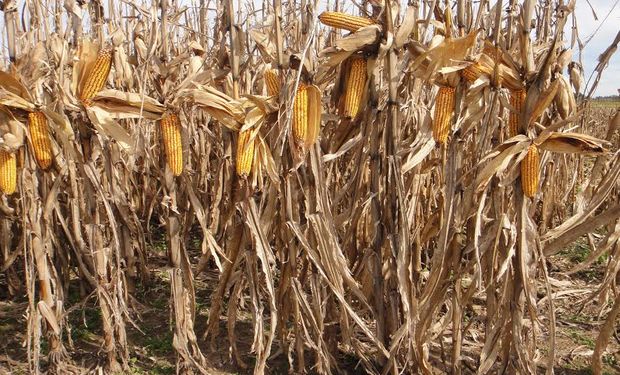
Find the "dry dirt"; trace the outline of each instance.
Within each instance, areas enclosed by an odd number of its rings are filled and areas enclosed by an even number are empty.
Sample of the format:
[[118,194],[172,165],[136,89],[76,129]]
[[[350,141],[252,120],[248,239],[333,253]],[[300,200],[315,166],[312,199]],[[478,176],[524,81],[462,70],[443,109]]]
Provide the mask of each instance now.
[[[579,243],[548,260],[550,275],[567,293],[554,299],[557,321],[556,374],[590,374],[589,357],[593,350],[597,334],[597,327],[604,321],[598,316],[599,302],[590,298],[604,271],[606,259],[601,257],[592,267],[573,275],[566,274],[574,265],[584,260],[589,251],[587,247]],[[129,324],[128,331],[130,346],[130,369],[126,374],[175,374],[175,361],[169,312],[169,287],[166,266],[165,248],[160,244],[153,247],[149,264],[153,266],[151,280],[145,283],[137,283],[132,301],[135,320],[142,332]],[[71,359],[77,367],[86,372],[105,361],[100,349],[102,340],[100,315],[92,296],[81,296],[76,279],[69,291],[67,307],[72,347],[67,347]],[[213,347],[209,338],[206,342],[202,337],[206,325],[212,289],[216,283],[217,273],[207,272],[197,277],[196,288],[196,332],[213,374],[250,374],[254,358],[243,357],[247,369],[233,363],[229,357],[225,318],[221,318],[220,337],[215,338]],[[27,300],[23,297],[7,301],[6,296],[0,296],[0,334],[3,338],[0,342],[0,374],[27,374],[26,350],[23,346]],[[620,374],[620,327],[612,338],[604,358],[605,374]],[[248,353],[252,340],[252,323],[248,313],[247,318],[240,317],[237,326],[238,346],[241,353]],[[287,373],[286,359],[274,346],[274,360],[270,361],[270,374]],[[351,358],[343,357],[341,363],[346,364],[348,374],[362,373]],[[198,256],[198,249],[192,249],[193,256]],[[43,342],[43,353],[47,349]],[[464,373],[472,371],[465,368]],[[539,293],[544,294],[542,287]]]

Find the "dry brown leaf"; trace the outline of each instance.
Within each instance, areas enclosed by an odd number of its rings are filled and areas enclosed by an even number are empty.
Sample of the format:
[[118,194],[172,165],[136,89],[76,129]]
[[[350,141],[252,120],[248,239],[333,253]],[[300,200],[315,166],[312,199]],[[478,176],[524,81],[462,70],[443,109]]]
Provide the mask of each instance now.
[[539,145],[539,148],[543,150],[561,153],[592,154],[599,154],[604,153],[607,151],[605,147],[610,145],[609,141],[602,140],[588,135],[576,133],[566,133],[552,132],[544,142]]
[[416,70],[421,67],[425,60],[428,60],[428,67],[424,71],[423,75],[427,80],[435,73],[441,69],[450,66],[457,65],[462,61],[464,61],[470,48],[474,46],[479,31],[473,31],[464,37],[458,38],[451,38],[445,39],[437,46],[420,55],[412,64],[410,70]]
[[143,117],[153,120],[158,119],[165,111],[165,107],[154,98],[136,93],[130,93],[112,89],[103,89],[93,99],[93,104],[105,110],[118,119],[137,118]]
[[101,134],[111,138],[116,141],[119,146],[127,153],[133,153],[133,141],[129,133],[120,125],[114,120],[113,116],[103,109],[96,106],[90,106],[86,108],[88,116],[94,126]]
[[[535,104],[529,118],[528,125],[529,126],[538,119],[549,106],[554,99],[559,85],[559,81],[555,80],[551,85],[536,98]],[[527,98],[527,102],[530,101],[529,97],[531,97],[528,90]]]

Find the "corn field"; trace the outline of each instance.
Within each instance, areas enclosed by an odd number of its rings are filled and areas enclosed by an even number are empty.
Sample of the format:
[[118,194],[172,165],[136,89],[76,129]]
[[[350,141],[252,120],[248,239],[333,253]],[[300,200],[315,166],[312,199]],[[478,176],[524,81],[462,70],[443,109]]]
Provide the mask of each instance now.
[[[557,373],[558,306],[568,298],[598,317],[587,362],[594,374],[603,374],[620,337],[620,109],[595,110],[591,98],[608,64],[620,41],[620,32],[601,54],[592,76],[584,76],[580,35],[575,0],[440,0],[296,1],[170,0],[150,1],[0,0],[3,19],[0,96],[0,302],[23,321],[17,347],[0,354],[0,373],[130,373],[136,355],[132,332],[141,332],[146,295],[165,293],[166,304],[158,318],[171,335],[176,374],[220,374],[225,367],[241,373],[496,374]],[[68,318],[88,305],[96,306],[98,341],[78,359],[74,334],[80,321]],[[555,272],[557,253],[582,242],[590,254],[567,272]],[[578,290],[570,283],[575,274],[597,261],[601,265],[602,277]],[[0,329],[1,341],[13,340]],[[155,291],[155,279],[166,285]],[[156,256],[161,241],[165,255]]]

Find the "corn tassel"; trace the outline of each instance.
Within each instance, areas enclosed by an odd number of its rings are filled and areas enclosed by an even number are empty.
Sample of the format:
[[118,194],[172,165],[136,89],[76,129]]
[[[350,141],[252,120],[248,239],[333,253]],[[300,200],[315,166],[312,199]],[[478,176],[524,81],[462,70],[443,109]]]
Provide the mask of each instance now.
[[353,32],[358,30],[363,27],[375,24],[377,23],[371,19],[365,17],[355,16],[340,12],[331,12],[327,11],[322,13],[319,17],[320,22],[327,26],[330,26],[335,28],[347,30]]
[[237,144],[236,163],[236,169],[237,175],[241,177],[248,176],[251,172],[254,156],[255,140],[254,138],[250,144],[248,144],[249,139],[250,141],[251,130],[247,130],[239,133]]
[[269,96],[275,96],[279,95],[281,84],[278,74],[274,69],[270,69],[265,71],[264,75],[265,85],[266,83],[267,92]]
[[32,112],[28,114],[28,127],[32,149],[36,160],[39,166],[43,170],[47,170],[50,166],[52,162],[52,151],[47,120],[43,112]]
[[520,116],[525,100],[526,92],[523,88],[519,90],[510,90],[510,103],[514,110],[511,110],[509,117],[509,127],[508,131],[509,137],[513,137],[519,134],[519,128]]
[[433,136],[436,142],[443,145],[447,140],[449,133],[452,117],[455,105],[455,87],[441,86],[436,97],[435,101],[434,118],[432,130]]
[[0,191],[7,195],[10,195],[14,193],[16,189],[17,173],[16,153],[10,153],[4,150],[0,150]]
[[357,56],[352,58],[345,87],[344,97],[343,115],[344,117],[355,118],[359,112],[364,94],[367,76],[367,61],[362,57]]
[[521,182],[524,195],[531,198],[536,194],[539,182],[539,152],[536,146],[532,144],[528,149],[528,151],[525,157],[521,162]]
[[112,58],[112,50],[107,48],[99,51],[97,58],[90,73],[89,74],[81,91],[80,99],[86,107],[91,104],[91,100],[104,86],[111,68]]
[[181,125],[178,115],[170,113],[165,115],[160,122],[162,137],[167,164],[174,176],[179,176],[183,170],[183,150],[181,136]]

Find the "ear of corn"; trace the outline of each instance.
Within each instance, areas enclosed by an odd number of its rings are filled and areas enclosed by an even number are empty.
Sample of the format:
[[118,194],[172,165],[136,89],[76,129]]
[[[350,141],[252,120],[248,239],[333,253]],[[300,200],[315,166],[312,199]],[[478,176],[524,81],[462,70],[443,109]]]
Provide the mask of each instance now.
[[171,113],[164,115],[160,122],[162,138],[167,163],[174,176],[177,176],[181,174],[183,169],[183,152],[181,136],[181,124],[179,118],[176,114]]
[[50,167],[52,160],[52,151],[49,134],[47,119],[42,112],[32,112],[28,114],[28,128],[32,149],[36,160],[40,168],[44,170],[48,169]]
[[314,85],[306,85],[300,82],[295,98],[293,106],[293,133],[295,140],[306,148],[311,147],[316,141],[320,132],[320,121],[322,109],[320,89]]
[[309,149],[317,140],[320,132],[321,114],[322,110],[321,95],[320,89],[316,85],[307,86],[308,96],[308,128],[306,136],[304,139],[304,146]]
[[343,117],[355,118],[359,112],[362,102],[367,76],[367,61],[362,57],[356,56],[352,58],[346,84],[345,86],[343,112]]
[[509,117],[509,125],[508,129],[509,137],[513,137],[519,134],[519,128],[520,116],[523,106],[525,102],[526,92],[523,88],[519,90],[510,90],[510,104],[515,109],[511,111]]
[[267,92],[269,96],[274,96],[279,95],[281,84],[278,74],[274,69],[270,69],[265,71],[264,75],[265,85],[266,83]]
[[455,87],[443,86],[439,88],[439,90],[435,100],[434,117],[432,131],[435,141],[440,144],[444,144],[447,140],[450,128],[452,116],[454,112],[455,102]]
[[480,63],[476,62],[459,71],[461,72],[461,76],[469,83],[473,83],[474,82],[482,75],[483,71],[482,72]]
[[16,153],[10,153],[4,150],[0,150],[0,189],[4,194],[9,195],[14,193],[16,189],[17,172]]
[[524,195],[528,197],[533,197],[537,192],[539,181],[539,152],[537,146],[531,144],[525,157],[521,162],[521,182]]
[[365,17],[355,16],[340,12],[331,12],[327,11],[320,14],[318,19],[325,25],[354,32],[358,30],[363,27],[375,24],[377,23],[371,19]]
[[86,105],[90,105],[91,100],[104,86],[111,68],[112,58],[112,50],[107,48],[99,51],[97,58],[91,71],[88,76],[80,94],[80,100]]
[[303,143],[307,136],[308,132],[308,89],[306,85],[300,82],[296,93],[293,105],[293,134],[295,139]]
[[248,176],[251,172],[254,154],[255,142],[255,138],[249,144],[251,132],[250,129],[239,133],[237,144],[236,163],[236,169],[237,175],[241,177]]

